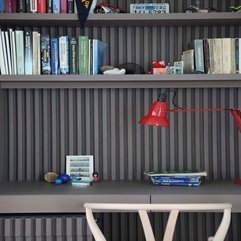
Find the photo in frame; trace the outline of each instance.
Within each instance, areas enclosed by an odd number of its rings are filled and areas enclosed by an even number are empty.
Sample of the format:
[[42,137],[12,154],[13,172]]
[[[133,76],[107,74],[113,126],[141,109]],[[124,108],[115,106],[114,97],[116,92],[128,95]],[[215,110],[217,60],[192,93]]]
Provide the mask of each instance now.
[[70,155],[66,156],[66,173],[72,178],[76,178],[83,181],[92,181],[93,167],[93,156],[91,155]]

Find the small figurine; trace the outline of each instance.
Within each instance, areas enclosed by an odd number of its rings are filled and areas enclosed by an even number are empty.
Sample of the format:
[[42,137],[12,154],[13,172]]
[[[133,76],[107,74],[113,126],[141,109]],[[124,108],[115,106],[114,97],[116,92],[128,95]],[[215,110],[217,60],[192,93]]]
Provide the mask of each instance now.
[[185,12],[188,13],[206,13],[215,12],[218,10],[214,8],[213,7],[201,9],[200,6],[200,0],[195,0],[195,3],[194,4],[189,6],[189,8],[185,9]]
[[93,179],[94,182],[98,182],[99,181],[99,177],[98,172],[94,172],[92,175]]
[[124,75],[126,72],[126,70],[124,69],[115,68],[113,69],[107,70],[102,73],[105,75],[116,75],[116,74],[120,75]]
[[106,14],[111,13],[124,13],[123,9],[116,7],[110,4],[108,4],[104,2],[99,2],[101,3],[97,4],[94,10],[95,13],[106,13],[104,14],[108,13]]

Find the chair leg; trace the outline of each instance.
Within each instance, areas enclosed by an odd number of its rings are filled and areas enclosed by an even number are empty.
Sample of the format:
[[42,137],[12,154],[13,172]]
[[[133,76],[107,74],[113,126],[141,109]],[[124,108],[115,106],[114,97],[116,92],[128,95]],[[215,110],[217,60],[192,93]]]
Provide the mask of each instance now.
[[139,213],[142,224],[146,240],[149,241],[155,241],[155,240],[152,228],[150,222],[148,215],[146,210],[140,210],[138,211]]
[[169,216],[165,232],[163,241],[171,241],[173,240],[173,236],[176,224],[177,219],[179,212],[178,210],[172,210],[169,215]]

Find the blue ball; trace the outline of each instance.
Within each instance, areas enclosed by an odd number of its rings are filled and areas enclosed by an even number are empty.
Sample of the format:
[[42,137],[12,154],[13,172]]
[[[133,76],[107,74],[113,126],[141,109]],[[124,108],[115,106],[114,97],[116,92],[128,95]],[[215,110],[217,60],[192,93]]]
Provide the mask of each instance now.
[[63,174],[59,174],[57,178],[61,180],[63,182],[61,183],[66,183],[70,181],[70,176],[68,174],[62,173]]
[[58,185],[62,184],[62,180],[60,178],[56,178],[54,182],[57,186]]

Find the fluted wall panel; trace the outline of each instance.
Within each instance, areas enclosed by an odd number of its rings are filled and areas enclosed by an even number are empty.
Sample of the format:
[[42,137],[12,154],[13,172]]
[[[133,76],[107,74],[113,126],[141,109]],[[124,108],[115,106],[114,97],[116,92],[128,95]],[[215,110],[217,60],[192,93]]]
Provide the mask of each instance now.
[[[136,180],[143,179],[143,171],[154,170],[200,169],[208,171],[208,179],[233,179],[241,177],[240,164],[241,155],[240,150],[241,142],[237,127],[228,111],[219,112],[191,113],[170,113],[168,117],[170,121],[170,129],[144,126],[139,125],[138,121],[147,113],[152,103],[156,100],[162,89],[50,89],[26,90],[20,89],[16,90],[10,89],[8,93],[8,111],[7,115],[9,124],[7,129],[8,141],[7,146],[8,180],[39,180],[43,174],[50,171],[61,172],[65,171],[65,155],[94,155],[95,165],[95,170],[99,172],[101,179],[108,180]],[[241,105],[241,89],[220,89],[176,89],[175,103],[185,108],[208,108],[213,107],[236,108]],[[174,92],[170,91],[169,106],[173,107],[171,100]]]
[[60,216],[54,216],[16,216],[10,216],[0,217],[0,223],[1,227],[0,232],[0,241],[57,241],[92,241],[92,236],[88,227],[86,219],[84,216]]

